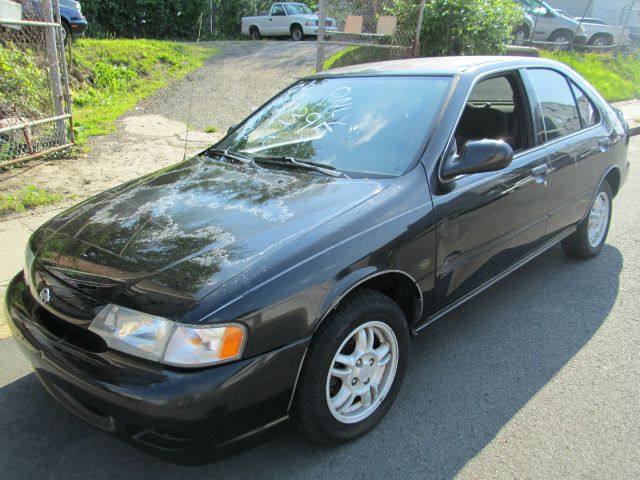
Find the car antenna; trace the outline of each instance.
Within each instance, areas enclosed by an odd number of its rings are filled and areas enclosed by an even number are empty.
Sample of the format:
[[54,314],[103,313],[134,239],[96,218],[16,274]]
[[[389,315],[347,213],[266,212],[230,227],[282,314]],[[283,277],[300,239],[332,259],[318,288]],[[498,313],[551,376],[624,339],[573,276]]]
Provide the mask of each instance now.
[[[188,113],[187,123],[186,128],[185,141],[183,155],[183,161],[187,160],[186,159],[187,148],[188,142],[188,138],[190,126],[190,122],[192,105],[194,90],[195,85],[192,83]],[[193,79],[187,76],[187,80],[193,82]]]

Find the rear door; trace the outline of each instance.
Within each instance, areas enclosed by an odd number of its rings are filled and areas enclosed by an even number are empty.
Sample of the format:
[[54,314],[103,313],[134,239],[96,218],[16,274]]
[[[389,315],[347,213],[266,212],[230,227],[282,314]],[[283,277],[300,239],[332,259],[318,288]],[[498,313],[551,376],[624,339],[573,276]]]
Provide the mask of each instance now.
[[456,178],[445,194],[433,195],[438,224],[436,295],[435,310],[442,309],[515,265],[543,242],[548,212],[548,191],[546,177],[548,169],[547,154],[544,147],[536,145],[534,121],[527,95],[518,70],[480,81],[473,90],[456,128],[452,147],[460,151],[466,141],[487,138],[506,141],[514,148],[514,159],[510,166],[500,171],[467,175]]
[[549,179],[550,215],[547,230],[547,235],[553,235],[565,228],[580,221],[586,212],[593,192],[595,171],[604,160],[603,157],[609,145],[606,128],[600,122],[600,113],[584,92],[561,73],[554,70],[543,68],[527,69],[527,76],[535,93],[541,114],[543,129],[537,133],[548,153],[550,166]]

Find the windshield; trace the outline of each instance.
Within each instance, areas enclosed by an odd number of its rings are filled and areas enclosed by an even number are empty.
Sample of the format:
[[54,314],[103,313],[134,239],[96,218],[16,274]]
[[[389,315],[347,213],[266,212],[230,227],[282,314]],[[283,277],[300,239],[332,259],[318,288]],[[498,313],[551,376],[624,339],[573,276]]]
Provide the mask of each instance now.
[[288,15],[307,14],[312,14],[312,12],[308,6],[301,4],[284,4],[285,7]]
[[343,172],[389,176],[401,176],[411,163],[431,124],[450,82],[450,77],[433,77],[425,76],[397,77],[372,77],[338,78],[300,81],[266,105],[220,143],[219,148],[258,158],[262,156],[283,156],[325,164]]

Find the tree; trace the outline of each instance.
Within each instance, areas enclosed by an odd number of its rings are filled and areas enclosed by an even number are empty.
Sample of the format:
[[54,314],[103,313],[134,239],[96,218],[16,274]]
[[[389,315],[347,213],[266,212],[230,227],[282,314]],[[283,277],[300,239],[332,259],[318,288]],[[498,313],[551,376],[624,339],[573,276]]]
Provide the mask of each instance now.
[[[512,0],[427,0],[420,38],[420,56],[466,55],[475,54],[494,54],[503,53],[510,40],[513,28],[521,22],[523,13],[519,6]],[[416,18],[407,13],[416,8],[417,0],[396,0],[389,10],[400,18]]]

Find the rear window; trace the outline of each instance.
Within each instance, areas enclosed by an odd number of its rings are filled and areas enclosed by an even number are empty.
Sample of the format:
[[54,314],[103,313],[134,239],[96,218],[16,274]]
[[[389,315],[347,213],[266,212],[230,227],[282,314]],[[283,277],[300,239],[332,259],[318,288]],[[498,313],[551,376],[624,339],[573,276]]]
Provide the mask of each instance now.
[[546,69],[529,69],[528,73],[535,89],[542,112],[547,141],[562,137],[581,130],[580,119],[572,91],[566,78],[558,72]]
[[587,128],[598,124],[600,120],[599,112],[595,106],[589,98],[578,86],[571,82],[571,87],[573,91],[577,105],[580,118],[583,128]]

